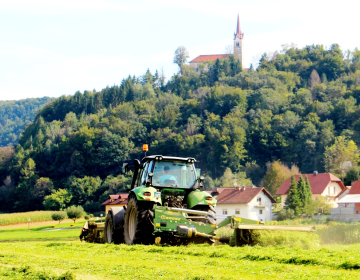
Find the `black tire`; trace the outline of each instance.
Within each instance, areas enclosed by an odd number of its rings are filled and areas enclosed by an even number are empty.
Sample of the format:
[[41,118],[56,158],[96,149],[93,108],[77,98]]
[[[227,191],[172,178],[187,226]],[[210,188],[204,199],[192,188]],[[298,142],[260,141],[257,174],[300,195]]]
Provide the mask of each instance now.
[[152,209],[153,207],[153,203],[145,202],[141,202],[137,201],[135,197],[131,196],[129,200],[127,207],[125,216],[124,229],[124,239],[125,243],[129,245],[138,244],[154,244],[155,240],[154,231],[154,226],[153,222],[154,214]]
[[110,244],[113,243],[114,239],[113,238],[113,224],[112,217],[110,213],[108,213],[106,217],[105,224],[104,232],[105,242]]
[[124,241],[123,229],[114,229],[113,220],[113,218],[110,212],[106,215],[104,234],[105,238],[105,242],[111,244],[111,243],[118,244],[123,243]]

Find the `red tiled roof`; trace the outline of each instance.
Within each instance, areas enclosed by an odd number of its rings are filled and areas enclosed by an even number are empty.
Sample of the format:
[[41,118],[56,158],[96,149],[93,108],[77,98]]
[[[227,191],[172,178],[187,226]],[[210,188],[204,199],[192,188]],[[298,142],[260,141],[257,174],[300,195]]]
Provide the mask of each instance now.
[[108,200],[107,200],[100,205],[112,205],[127,204],[127,202],[128,194],[117,194],[115,195],[109,195],[109,196]]
[[241,187],[240,189],[235,187],[228,188],[216,188],[212,191],[212,195],[218,193],[218,196],[216,197],[218,205],[219,204],[246,204],[250,202],[262,191],[268,196],[273,203],[277,202],[265,188],[249,187]]
[[350,195],[351,194],[360,194],[360,180],[357,181],[352,184],[352,185],[350,190],[348,194]]
[[209,60],[214,62],[218,59],[224,59],[230,56],[230,54],[218,54],[216,55],[201,55],[197,57],[191,61],[189,62],[192,63],[201,62],[205,62],[209,61]]
[[[338,178],[330,173],[320,173],[316,175],[312,174],[302,174],[302,175],[305,180],[306,176],[307,176],[309,180],[311,188],[312,194],[319,194],[323,193],[323,192],[330,182],[336,182],[338,183],[342,190],[346,188],[345,187],[339,178]],[[290,182],[291,178],[286,179],[275,194],[280,195],[287,194],[288,190],[290,186]],[[295,175],[296,182],[299,178],[299,175]]]

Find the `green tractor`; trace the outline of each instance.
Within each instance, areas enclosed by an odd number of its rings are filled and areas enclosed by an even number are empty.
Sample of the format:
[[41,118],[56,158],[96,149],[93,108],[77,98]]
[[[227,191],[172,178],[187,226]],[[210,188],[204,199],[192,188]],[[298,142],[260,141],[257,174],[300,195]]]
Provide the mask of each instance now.
[[[204,237],[195,237],[191,239],[180,236],[176,233],[176,229],[169,228],[168,224],[173,222],[177,224],[182,221],[187,223],[194,222],[197,224],[210,225],[214,226],[209,228],[214,230],[216,221],[215,211],[216,201],[208,192],[203,191],[203,187],[202,182],[204,178],[200,176],[195,167],[195,158],[185,158],[155,155],[143,158],[140,164],[139,160],[134,160],[134,172],[130,191],[128,197],[128,203],[126,207],[113,207],[107,212],[105,223],[105,241],[108,243],[125,243],[129,245],[136,244],[153,244],[158,236],[162,243],[177,244],[182,244],[187,243],[190,239],[194,242],[204,242]],[[179,215],[179,217],[173,217],[172,213]]]
[[[195,159],[156,155],[143,158],[140,164],[139,160],[134,161],[134,171],[127,205],[123,207],[110,207],[104,223],[86,222],[81,231],[80,239],[90,242],[123,243],[130,245],[137,244],[161,244],[178,245],[192,243],[213,243],[216,239],[223,243],[228,243],[233,246],[252,245],[257,244],[252,231],[261,230],[314,231],[314,228],[306,227],[266,226],[260,222],[235,216],[227,216],[221,223],[216,223],[215,207],[217,202],[208,192],[203,191],[203,179],[195,167]],[[219,237],[214,234],[215,230],[227,225],[234,229],[232,236],[228,237]]]

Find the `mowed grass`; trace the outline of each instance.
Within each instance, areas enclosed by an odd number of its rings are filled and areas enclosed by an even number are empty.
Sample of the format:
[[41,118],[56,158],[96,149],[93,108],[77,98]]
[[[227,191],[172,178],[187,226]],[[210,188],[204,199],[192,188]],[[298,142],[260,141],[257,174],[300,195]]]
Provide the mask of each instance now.
[[[79,229],[50,232],[39,231],[45,227],[27,231],[28,228],[0,230],[0,279],[195,279],[360,279],[360,262],[358,255],[360,244],[346,245],[319,245],[306,249],[299,246],[294,247],[281,245],[265,247],[260,246],[250,247],[230,247],[226,245],[212,246],[204,244],[174,247],[164,246],[150,246],[138,245],[134,246],[106,244],[91,244],[78,241]],[[68,227],[66,223],[59,227]],[[310,232],[309,237],[315,235]]]
[[12,224],[27,223],[29,218],[32,222],[50,221],[52,220],[51,216],[52,214],[58,212],[56,211],[34,211],[32,212],[13,213],[9,214],[0,214],[0,226]]

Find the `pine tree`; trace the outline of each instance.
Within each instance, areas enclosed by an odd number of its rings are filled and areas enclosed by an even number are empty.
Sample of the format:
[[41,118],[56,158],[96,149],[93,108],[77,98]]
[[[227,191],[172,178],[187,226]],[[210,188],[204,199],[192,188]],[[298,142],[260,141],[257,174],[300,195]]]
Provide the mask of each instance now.
[[294,210],[295,214],[295,215],[299,215],[301,212],[301,203],[298,192],[295,177],[296,176],[292,176],[291,178],[291,182],[287,197],[285,203],[285,208]]
[[308,178],[306,175],[305,182],[304,194],[303,207],[304,210],[303,213],[310,215],[308,214],[313,214],[313,204],[312,193],[310,183]]
[[303,213],[304,204],[305,200],[305,183],[302,175],[300,173],[299,178],[299,179],[297,183],[297,189],[298,195],[300,202],[301,213]]

